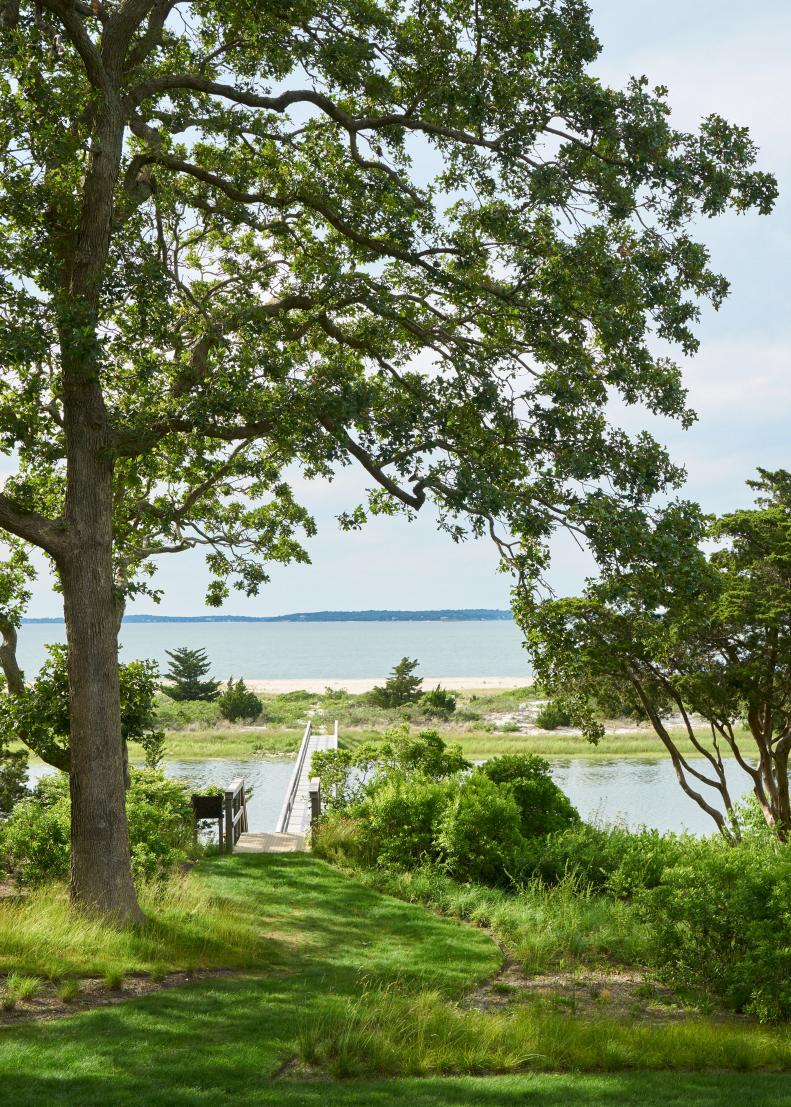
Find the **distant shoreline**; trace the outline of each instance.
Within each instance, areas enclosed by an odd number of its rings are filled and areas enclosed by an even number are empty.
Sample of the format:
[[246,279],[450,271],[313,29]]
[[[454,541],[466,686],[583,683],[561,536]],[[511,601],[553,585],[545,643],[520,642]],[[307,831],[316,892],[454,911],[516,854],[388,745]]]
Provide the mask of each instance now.
[[[511,621],[513,617],[509,610],[497,609],[465,609],[405,610],[372,609],[357,611],[333,611],[301,612],[275,616],[204,615],[192,616],[169,616],[154,614],[132,614],[124,617],[123,624],[184,623],[307,623],[366,622],[419,622],[436,621],[451,622],[474,621]],[[49,624],[63,624],[62,617],[30,617],[21,619],[24,625]]]

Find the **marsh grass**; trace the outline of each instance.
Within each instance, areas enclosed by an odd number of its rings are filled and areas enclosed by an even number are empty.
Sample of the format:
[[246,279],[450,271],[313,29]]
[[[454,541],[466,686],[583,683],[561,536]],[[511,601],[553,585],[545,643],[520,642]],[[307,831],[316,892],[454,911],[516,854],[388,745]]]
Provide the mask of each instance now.
[[251,912],[239,911],[234,903],[211,894],[206,885],[189,873],[166,883],[141,888],[141,903],[148,922],[142,927],[122,929],[91,913],[74,911],[69,905],[66,889],[56,884],[37,889],[18,900],[0,902],[0,971],[16,971],[52,979],[70,975],[95,976],[116,980],[131,972],[161,973],[219,967],[230,968],[254,965],[264,949],[264,940],[256,929]]
[[299,1058],[306,1065],[321,1067],[335,1077],[406,1076],[563,1071],[607,1072],[633,1069],[783,1071],[791,1065],[791,1036],[787,1029],[769,1030],[717,1022],[701,1018],[661,1025],[603,1018],[593,1020],[557,1013],[545,999],[522,1003],[505,1010],[481,1011],[460,1007],[433,990],[406,997],[393,988],[370,991],[322,1013],[322,1017],[302,1025],[295,1044]]

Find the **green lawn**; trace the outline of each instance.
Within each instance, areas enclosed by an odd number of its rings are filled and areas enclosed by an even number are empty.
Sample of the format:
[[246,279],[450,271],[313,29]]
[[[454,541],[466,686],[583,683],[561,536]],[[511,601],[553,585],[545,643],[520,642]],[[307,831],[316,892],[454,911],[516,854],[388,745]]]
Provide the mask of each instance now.
[[[221,938],[216,923],[207,922],[206,948],[201,949],[199,918],[209,907],[231,917],[226,937],[231,963],[238,965],[247,943],[249,968],[239,976],[209,980],[60,1020],[0,1030],[0,1100],[21,1105],[192,1105],[222,1103],[301,1105],[363,1104],[574,1105],[778,1105],[791,1103],[791,1077],[746,1069],[790,1067],[791,1049],[787,1033],[750,1026],[719,1028],[708,1020],[649,1029],[601,1020],[592,1038],[590,1021],[525,1008],[516,1015],[466,1010],[455,1002],[467,989],[497,971],[501,952],[484,932],[362,887],[309,855],[215,858],[202,862],[197,877],[206,892],[185,897],[183,912],[149,899],[156,941],[145,933],[121,940],[96,928],[74,938],[60,968],[75,972],[79,942],[84,943],[85,964],[97,970],[98,949],[142,967],[155,958],[159,971],[177,963],[185,946],[194,965],[222,962]],[[308,1060],[318,1041],[325,1053],[317,1079],[303,1081],[276,1075],[295,1056]],[[742,1073],[639,1072],[642,1047],[658,1063],[682,1069],[703,1065],[741,1068]],[[21,918],[9,907],[0,923],[0,950]],[[485,1076],[486,1067],[568,1071]],[[352,1069],[362,1080],[333,1081],[325,1073]],[[56,949],[49,949],[49,967],[56,967]],[[418,1066],[421,1079],[402,1079]],[[376,1079],[381,1071],[393,1073],[394,1080]]]

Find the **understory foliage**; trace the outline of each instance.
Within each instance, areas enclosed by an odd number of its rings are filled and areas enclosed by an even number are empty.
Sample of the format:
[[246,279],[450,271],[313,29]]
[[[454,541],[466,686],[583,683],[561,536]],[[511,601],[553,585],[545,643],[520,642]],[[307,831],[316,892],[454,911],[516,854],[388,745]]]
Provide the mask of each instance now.
[[765,1021],[791,1018],[791,848],[766,827],[755,804],[739,812],[743,840],[736,846],[714,839],[587,825],[551,780],[546,762],[536,757],[504,756],[475,769],[465,765],[431,731],[412,739],[404,732],[393,735],[380,762],[374,746],[353,755],[343,750],[317,754],[314,764],[330,806],[313,835],[313,850],[330,861],[355,868],[379,887],[494,928],[508,947],[532,971],[604,958],[652,965],[657,977],[690,999],[717,1002]]
[[[516,609],[539,680],[556,697],[593,743],[604,735],[601,718],[615,703],[649,719],[658,739],[669,753],[683,790],[710,816],[725,839],[737,841],[741,831],[726,765],[736,768],[748,784],[766,822],[780,838],[791,837],[791,797],[789,786],[791,735],[791,472],[759,470],[758,478],[747,483],[756,493],[755,506],[706,519],[695,505],[675,502],[657,515],[650,525],[632,532],[628,548],[616,558],[599,549],[602,574],[589,582],[582,596],[538,602],[524,589],[516,591]],[[683,754],[666,718],[674,713],[696,760]]]
[[[70,858],[70,815],[69,782],[64,773],[41,779],[30,796],[18,802],[8,818],[0,824],[0,870],[13,876],[19,885],[35,885],[68,877]],[[187,859],[193,852],[193,821],[190,789],[183,783],[168,779],[159,771],[132,769],[126,804],[134,875],[137,881],[149,881],[168,877],[178,863]]]

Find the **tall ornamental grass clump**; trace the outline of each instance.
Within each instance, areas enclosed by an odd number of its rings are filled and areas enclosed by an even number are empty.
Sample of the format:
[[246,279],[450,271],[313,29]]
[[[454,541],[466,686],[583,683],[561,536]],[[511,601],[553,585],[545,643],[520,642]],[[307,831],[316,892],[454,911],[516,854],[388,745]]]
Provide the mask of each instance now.
[[[0,825],[0,870],[11,874],[20,885],[34,885],[68,876],[70,861],[70,805],[68,777],[60,773],[40,781],[31,795],[17,804],[8,819]],[[189,789],[185,784],[165,778],[159,770],[132,770],[127,798],[127,813],[133,869],[137,881],[149,881],[164,878],[193,852],[193,820]]]

